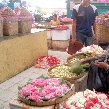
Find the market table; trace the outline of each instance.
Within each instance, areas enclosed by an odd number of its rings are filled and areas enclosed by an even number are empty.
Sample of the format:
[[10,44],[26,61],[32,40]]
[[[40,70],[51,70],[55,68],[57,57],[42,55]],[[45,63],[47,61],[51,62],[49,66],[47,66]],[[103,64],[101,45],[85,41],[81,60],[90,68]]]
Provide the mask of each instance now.
[[[23,35],[9,37],[9,38],[5,36],[6,37],[0,38],[0,83],[6,80],[19,73],[25,69],[26,69],[31,66],[32,66],[33,62],[34,59],[40,56],[46,55],[44,56],[48,55],[47,39],[47,35],[46,31],[42,30],[33,30],[32,33]],[[38,32],[39,31],[41,32]]]

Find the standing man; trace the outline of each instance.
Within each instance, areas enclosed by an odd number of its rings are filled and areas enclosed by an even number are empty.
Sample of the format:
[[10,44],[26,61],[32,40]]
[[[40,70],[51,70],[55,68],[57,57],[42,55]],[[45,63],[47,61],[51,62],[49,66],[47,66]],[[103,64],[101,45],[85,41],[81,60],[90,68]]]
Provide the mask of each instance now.
[[71,33],[73,33],[72,37],[72,41],[75,42],[77,40],[78,40],[84,44],[86,46],[88,46],[92,44],[93,40],[93,31],[95,32],[94,26],[95,18],[98,14],[97,9],[95,6],[90,4],[90,0],[81,0],[81,3],[77,5],[76,4],[73,8],[72,15],[72,19],[74,19],[72,31],[74,31]]

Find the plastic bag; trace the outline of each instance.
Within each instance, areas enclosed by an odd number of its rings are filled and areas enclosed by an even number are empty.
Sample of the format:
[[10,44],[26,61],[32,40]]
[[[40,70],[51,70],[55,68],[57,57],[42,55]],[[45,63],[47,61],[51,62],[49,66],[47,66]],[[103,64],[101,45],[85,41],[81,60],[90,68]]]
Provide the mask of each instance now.
[[67,53],[72,55],[73,54],[74,54],[78,51],[83,47],[83,44],[81,42],[77,41],[76,41],[74,44],[70,38],[68,49]]

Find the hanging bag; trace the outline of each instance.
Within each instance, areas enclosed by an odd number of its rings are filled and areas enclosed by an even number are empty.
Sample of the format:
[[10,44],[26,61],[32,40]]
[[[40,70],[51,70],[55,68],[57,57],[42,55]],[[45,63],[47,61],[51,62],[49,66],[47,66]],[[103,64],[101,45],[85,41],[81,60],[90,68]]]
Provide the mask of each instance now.
[[70,38],[68,49],[67,53],[72,55],[73,54],[74,54],[78,51],[83,47],[83,44],[81,42],[77,41],[73,43],[71,39]]

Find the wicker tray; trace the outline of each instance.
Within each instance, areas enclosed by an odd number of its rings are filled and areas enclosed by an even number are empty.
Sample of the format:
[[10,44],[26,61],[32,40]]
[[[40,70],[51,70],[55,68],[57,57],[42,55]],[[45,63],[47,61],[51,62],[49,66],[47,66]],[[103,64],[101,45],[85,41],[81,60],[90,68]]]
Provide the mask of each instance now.
[[19,95],[18,94],[18,99],[24,103],[28,105],[35,106],[43,107],[44,106],[49,106],[58,104],[64,101],[74,94],[74,90],[75,92],[74,88],[75,90],[74,85],[71,85],[67,80],[66,82],[67,84],[70,88],[68,92],[63,96],[62,96],[52,99],[45,101],[40,102],[36,102],[28,100],[23,97]]
[[[79,75],[75,77],[68,78],[64,77],[60,77],[63,78],[65,80],[70,81],[68,82],[72,83],[76,80],[82,77],[87,73],[85,72],[84,72]],[[59,77],[51,76],[50,73],[51,70],[56,67],[60,65],[55,65],[57,66],[50,67],[48,70],[48,74],[50,77],[57,78],[61,78]],[[67,64],[66,65],[67,67]]]

